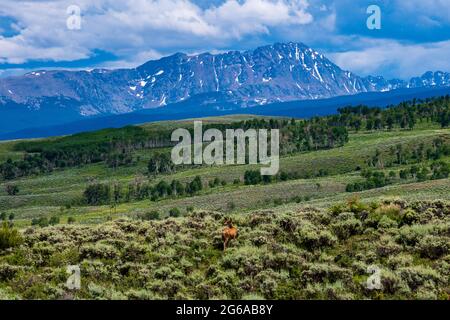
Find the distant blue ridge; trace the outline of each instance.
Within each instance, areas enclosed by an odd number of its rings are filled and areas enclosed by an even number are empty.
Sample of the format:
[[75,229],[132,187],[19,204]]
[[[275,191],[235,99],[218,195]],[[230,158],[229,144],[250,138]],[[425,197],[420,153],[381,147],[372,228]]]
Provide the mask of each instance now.
[[39,138],[66,135],[88,131],[94,131],[106,128],[118,128],[130,125],[169,120],[175,120],[239,114],[274,116],[301,118],[307,118],[333,114],[337,112],[338,108],[349,105],[357,105],[362,104],[374,107],[384,107],[415,99],[423,99],[450,94],[450,86],[441,88],[431,88],[400,89],[387,92],[375,92],[317,100],[307,100],[276,103],[254,107],[236,109],[236,105],[226,104],[201,105],[194,99],[166,106],[161,108],[142,110],[136,112],[119,115],[99,117],[69,122],[59,125],[25,129],[19,131],[0,134],[0,140],[8,140],[30,138]]

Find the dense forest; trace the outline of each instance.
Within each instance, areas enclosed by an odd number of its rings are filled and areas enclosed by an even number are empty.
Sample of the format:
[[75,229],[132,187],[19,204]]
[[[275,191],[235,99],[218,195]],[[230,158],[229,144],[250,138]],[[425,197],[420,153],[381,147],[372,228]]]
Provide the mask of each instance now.
[[334,116],[329,116],[333,121],[354,130],[390,130],[394,128],[413,129],[418,122],[425,121],[438,123],[443,127],[448,127],[450,124],[450,96],[448,96],[427,99],[424,101],[415,99],[408,102],[403,102],[396,106],[389,106],[385,109],[379,108],[372,108],[364,105],[343,107],[338,109],[339,114]]

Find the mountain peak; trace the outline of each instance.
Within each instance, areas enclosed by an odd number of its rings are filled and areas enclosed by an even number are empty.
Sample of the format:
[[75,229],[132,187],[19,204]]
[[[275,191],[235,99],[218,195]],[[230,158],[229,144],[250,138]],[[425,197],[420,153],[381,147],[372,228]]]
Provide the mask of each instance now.
[[147,108],[156,108],[191,99],[205,103],[211,103],[248,107],[275,102],[327,98],[366,92],[386,91],[403,88],[450,86],[450,74],[440,71],[426,73],[409,81],[395,79],[387,80],[379,76],[360,77],[349,71],[343,70],[317,51],[300,42],[288,42],[268,45],[245,51],[231,51],[223,53],[213,54],[207,52],[194,55],[178,53],[156,60],[151,60],[134,69],[79,71],[70,72],[62,71],[34,71],[22,76],[0,79],[0,106],[20,106],[25,110],[39,110],[43,108],[65,108],[83,116],[124,113]]

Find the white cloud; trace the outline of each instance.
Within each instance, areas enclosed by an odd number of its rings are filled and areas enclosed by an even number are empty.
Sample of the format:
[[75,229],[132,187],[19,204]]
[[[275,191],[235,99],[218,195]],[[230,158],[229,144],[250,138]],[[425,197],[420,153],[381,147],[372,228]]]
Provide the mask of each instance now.
[[361,75],[374,75],[383,73],[391,77],[400,77],[405,79],[422,74],[427,71],[434,71],[439,70],[446,71],[450,71],[450,60],[447,58],[450,51],[450,40],[441,42],[425,44],[405,44],[391,40],[377,40],[363,39],[367,46],[365,49],[334,53],[329,53],[328,56],[338,65],[344,69],[350,70]]
[[407,16],[415,17],[419,20],[425,20],[432,21],[439,24],[442,22],[450,23],[450,19],[449,0],[411,0],[407,1],[401,0],[396,0],[397,12]]
[[297,25],[308,24],[313,21],[312,15],[306,12],[308,5],[307,1],[280,1],[258,0],[248,0],[241,3],[234,0],[229,0],[220,6],[209,9],[205,12],[205,19],[211,23],[216,22],[216,25],[220,27],[221,32],[225,32],[224,35],[238,38],[246,34],[256,32],[268,33],[268,28],[283,25]]
[[[0,37],[0,62],[21,63],[31,60],[46,60],[61,61],[87,58],[95,48],[111,52],[126,60],[133,60],[137,52],[146,52],[171,50],[175,47],[190,49],[200,48],[207,43],[211,46],[222,45],[248,35],[267,34],[271,28],[281,25],[298,25],[312,23],[313,17],[307,12],[308,6],[307,0],[247,0],[241,1],[227,0],[218,5],[203,9],[189,0],[90,0],[34,1],[2,0],[0,7],[0,14],[15,18],[21,27],[18,35],[11,37]],[[74,3],[80,7],[82,13],[81,30],[68,30],[66,26],[66,8]]]
[[[117,68],[122,67],[134,67],[148,60],[178,51],[188,52],[219,51],[225,49],[250,48],[269,41],[301,41],[319,48],[333,48],[330,56],[339,66],[361,74],[384,74],[388,76],[408,77],[429,70],[441,69],[450,71],[448,55],[450,48],[448,41],[424,44],[410,44],[394,40],[365,38],[353,33],[355,17],[365,16],[365,11],[354,13],[359,8],[353,0],[330,0],[310,1],[311,5],[305,0],[93,0],[0,0],[0,16],[11,17],[18,34],[10,37],[0,37],[0,63],[22,63],[33,60],[69,61],[88,58],[96,48],[118,55],[118,61],[103,63],[99,67]],[[392,9],[384,15],[385,19],[392,19],[398,24],[428,26],[442,25],[450,21],[450,13],[447,0],[391,0],[385,6]],[[82,29],[77,32],[66,29],[67,7],[73,4],[80,6],[82,13]],[[336,52],[336,50],[349,50],[346,52]],[[424,37],[422,41],[433,41]]]

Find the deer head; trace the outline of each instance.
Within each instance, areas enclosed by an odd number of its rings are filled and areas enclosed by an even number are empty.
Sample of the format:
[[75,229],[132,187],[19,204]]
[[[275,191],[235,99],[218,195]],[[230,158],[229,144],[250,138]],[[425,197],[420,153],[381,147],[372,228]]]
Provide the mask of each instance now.
[[232,219],[230,218],[226,218],[224,221],[224,225],[230,228],[234,227],[233,226]]

